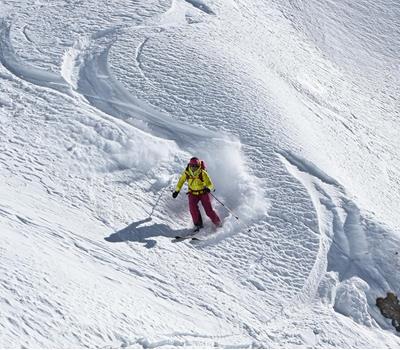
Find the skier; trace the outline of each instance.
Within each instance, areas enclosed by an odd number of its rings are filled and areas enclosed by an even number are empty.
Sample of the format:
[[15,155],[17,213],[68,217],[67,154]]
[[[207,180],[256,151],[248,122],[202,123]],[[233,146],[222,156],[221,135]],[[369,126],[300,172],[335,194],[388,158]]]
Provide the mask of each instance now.
[[175,199],[177,196],[186,180],[188,183],[188,190],[189,208],[195,228],[194,231],[197,232],[203,227],[203,223],[200,211],[198,205],[198,203],[200,200],[207,215],[211,220],[215,226],[220,227],[221,225],[221,221],[219,217],[212,207],[210,193],[214,188],[213,184],[206,170],[205,169],[203,161],[201,161],[196,157],[192,157],[189,162],[186,168],[182,174],[172,195]]

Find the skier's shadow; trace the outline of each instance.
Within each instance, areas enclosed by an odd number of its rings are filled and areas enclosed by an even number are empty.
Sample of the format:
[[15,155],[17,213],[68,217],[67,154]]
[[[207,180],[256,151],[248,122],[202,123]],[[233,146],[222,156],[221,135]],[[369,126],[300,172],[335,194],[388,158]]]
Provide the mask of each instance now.
[[173,238],[177,236],[187,235],[190,230],[186,229],[176,230],[171,229],[170,227],[164,224],[157,224],[141,226],[146,223],[151,221],[153,219],[150,217],[136,222],[135,222],[124,228],[112,234],[108,237],[103,238],[107,241],[113,243],[130,241],[133,242],[145,243],[145,248],[153,248],[157,244],[156,240],[149,238],[162,236],[165,237]]

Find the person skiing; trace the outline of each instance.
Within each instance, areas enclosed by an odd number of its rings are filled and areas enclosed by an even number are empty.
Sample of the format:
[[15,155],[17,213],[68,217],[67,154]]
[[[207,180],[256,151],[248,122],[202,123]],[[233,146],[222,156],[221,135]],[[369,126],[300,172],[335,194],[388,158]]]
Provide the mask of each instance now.
[[215,188],[204,166],[204,163],[196,157],[192,157],[189,162],[186,168],[183,172],[172,195],[175,199],[177,196],[186,180],[188,183],[188,192],[189,208],[195,228],[195,233],[203,227],[203,223],[200,211],[198,205],[199,202],[201,202],[206,213],[216,227],[221,227],[221,220],[213,208],[211,203],[210,192]]

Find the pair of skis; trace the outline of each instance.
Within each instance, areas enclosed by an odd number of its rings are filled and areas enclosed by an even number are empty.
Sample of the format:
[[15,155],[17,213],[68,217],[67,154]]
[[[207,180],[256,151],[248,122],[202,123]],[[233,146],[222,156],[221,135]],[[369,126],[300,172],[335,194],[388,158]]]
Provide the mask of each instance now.
[[179,242],[187,240],[194,241],[199,241],[204,240],[204,238],[200,238],[198,235],[201,229],[199,228],[197,228],[190,233],[190,234],[182,236],[175,236],[175,240],[174,238],[173,242]]
[[204,240],[198,238],[194,235],[189,235],[187,236],[176,236],[173,240],[172,242],[176,243],[177,242],[181,242],[186,240],[190,240],[192,242]]
[[173,240],[174,243],[179,242],[186,241],[184,240],[197,241],[205,240],[202,238],[200,238],[196,235],[198,235],[198,232],[196,232],[191,234],[183,236],[175,236],[175,238]]
[[[175,239],[173,239],[173,242],[179,242],[187,240],[194,241],[206,241],[213,237],[214,237],[220,232],[221,232],[222,225],[221,225],[214,227],[210,230],[209,228],[201,227],[197,227],[188,234],[187,235],[175,236]],[[202,235],[201,232],[205,232]]]

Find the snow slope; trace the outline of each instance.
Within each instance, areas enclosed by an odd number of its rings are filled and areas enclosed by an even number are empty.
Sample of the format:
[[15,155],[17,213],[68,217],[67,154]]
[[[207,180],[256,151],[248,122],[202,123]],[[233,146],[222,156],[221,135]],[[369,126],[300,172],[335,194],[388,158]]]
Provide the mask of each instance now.
[[[208,0],[62,1],[17,2],[5,0],[0,1],[0,179],[0,347],[11,347],[400,347],[400,341],[389,321],[382,317],[375,305],[375,298],[400,289],[398,246],[400,222],[396,210],[400,206],[399,111],[399,4],[389,0],[334,3],[314,1]],[[194,154],[204,159],[217,189],[216,195],[240,216],[239,222],[215,201],[225,226],[196,244],[171,242],[173,237],[187,232],[191,224],[184,192],[174,201],[170,193],[187,161]],[[207,219],[205,232],[213,232]]]

